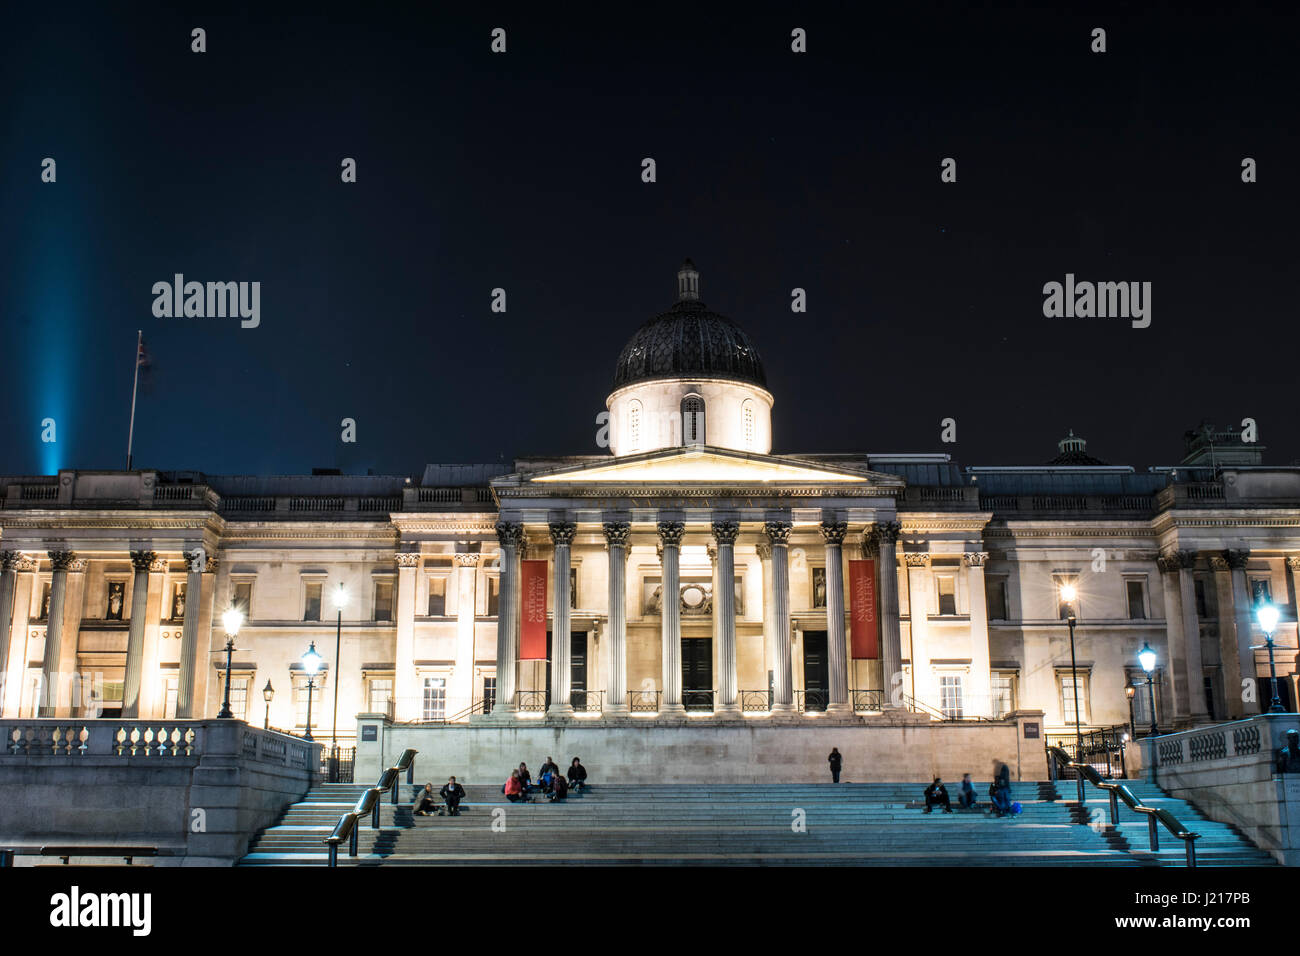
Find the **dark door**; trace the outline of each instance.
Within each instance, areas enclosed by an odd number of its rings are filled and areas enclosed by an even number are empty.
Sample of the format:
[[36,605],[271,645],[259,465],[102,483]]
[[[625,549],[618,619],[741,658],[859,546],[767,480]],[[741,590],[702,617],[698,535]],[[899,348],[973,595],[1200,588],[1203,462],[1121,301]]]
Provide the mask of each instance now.
[[827,705],[829,686],[828,682],[827,631],[804,631],[803,635],[804,691],[804,710],[809,711],[824,711]]
[[582,711],[586,709],[588,632],[571,632],[571,703],[575,710]]
[[548,631],[546,637],[546,652],[545,671],[544,694],[544,709],[549,710],[551,702],[551,685],[553,652],[552,639],[552,632]]
[[687,710],[704,711],[713,711],[712,691],[713,686],[712,673],[712,638],[683,638],[681,642],[682,654],[683,704]]

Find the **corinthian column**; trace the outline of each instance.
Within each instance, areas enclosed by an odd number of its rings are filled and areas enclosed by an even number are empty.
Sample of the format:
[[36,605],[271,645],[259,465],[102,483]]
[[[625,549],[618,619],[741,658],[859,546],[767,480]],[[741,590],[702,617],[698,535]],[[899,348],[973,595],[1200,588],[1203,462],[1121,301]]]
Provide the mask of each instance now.
[[902,684],[900,608],[898,584],[896,543],[901,533],[901,524],[896,521],[877,523],[874,530],[879,552],[879,602],[881,626],[881,665],[885,708],[902,706],[901,692]]
[[680,574],[679,569],[680,547],[684,532],[683,522],[661,521],[657,526],[662,545],[662,615],[661,619],[663,700],[659,711],[661,715],[676,715],[686,713],[682,701],[682,684],[680,614]]
[[145,645],[145,637],[150,569],[156,559],[156,553],[152,551],[139,550],[129,552],[134,569],[123,697],[122,718],[135,719],[139,717],[142,674]]
[[[419,552],[397,552],[395,556],[398,572],[395,606],[396,621],[394,662],[395,666],[394,694],[395,698],[394,716],[397,721],[408,721],[418,719],[422,712],[414,664],[414,618],[416,598],[416,572],[420,558]],[[341,675],[335,674],[334,679],[340,679]]]
[[70,551],[50,551],[48,554],[53,567],[50,604],[49,608],[42,669],[41,694],[38,710],[38,717],[55,717],[60,680],[59,666],[68,571],[76,555]]
[[770,521],[765,523],[764,529],[772,549],[771,563],[772,575],[772,633],[774,660],[774,696],[772,711],[773,715],[794,713],[789,582],[789,538],[792,526],[789,522]]
[[2,716],[5,696],[4,686],[9,664],[12,633],[12,623],[18,566],[21,559],[21,554],[13,551],[0,551],[0,716]]
[[1161,576],[1165,602],[1168,664],[1166,672],[1169,676],[1169,696],[1164,704],[1169,710],[1166,721],[1171,727],[1184,725],[1188,719],[1187,639],[1178,578],[1180,563],[1178,552],[1174,550],[1166,550],[1157,560]]
[[1195,723],[1203,723],[1209,720],[1204,689],[1204,673],[1199,622],[1196,607],[1193,569],[1196,562],[1196,552],[1191,550],[1179,550],[1177,554],[1179,568],[1178,579],[1186,657],[1187,707],[1191,720]]
[[734,544],[739,532],[739,524],[734,521],[721,521],[711,524],[717,551],[717,578],[714,594],[715,629],[718,641],[719,681],[719,714],[737,716],[740,712],[737,696],[738,687],[735,606],[735,573]]
[[457,640],[451,686],[451,705],[448,709],[449,714],[460,714],[473,704],[474,674],[474,655],[477,570],[480,556],[476,553],[457,553],[454,558],[456,567],[457,619]]
[[547,716],[566,717],[573,715],[571,699],[571,671],[570,586],[571,546],[576,533],[576,525],[566,522],[559,522],[548,525],[554,548],[553,563],[554,569],[552,635],[551,699]]
[[607,696],[603,712],[608,716],[622,716],[628,713],[626,693],[626,550],[630,529],[628,523],[608,522],[601,526],[607,542],[608,560],[608,619],[607,642]]
[[[1249,549],[1231,549],[1223,551],[1223,558],[1230,571],[1231,589],[1235,638],[1235,647],[1224,650],[1236,658],[1238,672],[1242,681],[1249,679],[1254,686],[1256,701],[1253,707],[1242,704],[1242,717],[1254,712],[1266,712],[1268,705],[1262,698],[1262,690],[1259,686],[1255,654],[1251,647],[1253,643],[1251,595],[1246,575],[1246,569],[1249,558]],[[1243,692],[1239,683],[1235,695],[1239,700]]]
[[204,548],[200,547],[183,554],[187,567],[185,603],[179,666],[176,716],[182,719],[189,719],[195,717],[195,696],[197,649],[201,613],[202,577],[206,567],[206,554]]
[[496,700],[492,715],[512,716],[515,711],[516,667],[518,648],[519,577],[520,573],[518,551],[521,538],[521,527],[516,523],[498,522],[496,528],[501,550],[500,562],[496,667]]
[[827,589],[826,604],[828,633],[829,700],[826,713],[836,715],[852,715],[853,708],[848,696],[848,678],[843,577],[842,544],[847,531],[846,522],[822,522],[820,529],[825,541],[825,568]]

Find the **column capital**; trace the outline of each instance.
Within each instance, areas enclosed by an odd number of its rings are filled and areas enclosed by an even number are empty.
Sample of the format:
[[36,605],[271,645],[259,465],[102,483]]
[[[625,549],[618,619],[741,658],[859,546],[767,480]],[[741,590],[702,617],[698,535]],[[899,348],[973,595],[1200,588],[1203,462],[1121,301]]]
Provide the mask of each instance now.
[[927,552],[906,552],[904,556],[908,567],[927,567],[930,563],[930,554]]
[[1300,572],[1300,556],[1293,555],[1287,557],[1287,563],[1293,572]]
[[394,556],[395,561],[398,568],[414,568],[418,566],[420,558],[420,552],[396,552]]
[[869,526],[862,532],[861,539],[861,546],[864,558],[872,558],[878,556],[880,552],[880,541],[878,536],[874,529]]
[[183,557],[189,572],[197,572],[201,573],[205,571],[207,562],[206,551],[202,546],[189,551],[183,552]]
[[791,522],[777,521],[767,521],[764,525],[764,532],[767,536],[772,546],[784,546],[788,545],[792,527]]
[[896,542],[901,535],[902,530],[900,521],[887,521],[885,522],[877,522],[874,526],[873,530],[881,545],[886,548]]
[[983,567],[988,558],[988,552],[981,551],[979,552],[965,552],[963,558],[965,565],[969,567]]
[[518,547],[522,534],[522,527],[517,523],[501,521],[495,524],[495,530],[501,547]]
[[608,546],[616,545],[626,547],[630,534],[630,524],[625,522],[604,522],[601,527]]
[[756,552],[762,561],[770,561],[772,554],[772,549],[770,543],[762,542],[756,545]]
[[458,553],[454,555],[454,561],[458,566],[471,568],[478,566],[480,555],[476,553]]
[[209,574],[215,574],[217,571],[220,563],[218,558],[214,556],[205,556],[205,560],[204,573]]
[[1159,554],[1156,560],[1157,566],[1161,573],[1176,573],[1179,569],[1179,562],[1177,558],[1175,549],[1166,549]]
[[820,526],[820,531],[827,545],[834,545],[838,546],[842,544],[848,530],[847,522],[838,521],[823,521]]
[[725,520],[713,522],[711,527],[713,536],[718,545],[734,545],[739,532],[739,523],[735,521]]
[[34,556],[23,553],[18,553],[15,569],[21,572],[34,572],[38,570],[38,560]]
[[[47,552],[54,570],[60,570],[65,571],[69,570],[72,564],[76,559],[75,552],[68,550],[53,550]],[[149,552],[150,556],[154,553]]]
[[555,546],[568,546],[572,544],[577,531],[576,524],[569,522],[553,522],[548,525],[549,530],[552,541]]
[[0,571],[16,571],[23,557],[20,552],[6,550],[0,552]]
[[88,564],[87,559],[75,558],[68,563],[67,570],[74,573],[83,573],[87,570]]
[[680,547],[685,530],[684,524],[679,521],[662,521],[657,523],[657,530],[663,545],[667,546]]
[[151,566],[157,557],[156,552],[147,550],[134,550],[130,552],[130,557],[135,571],[140,572],[146,572],[151,570]]
[[1229,568],[1234,570],[1245,569],[1250,555],[1249,549],[1227,549],[1223,551],[1223,557]]
[[153,572],[166,573],[169,569],[169,564],[168,559],[156,558],[149,564],[149,571]]

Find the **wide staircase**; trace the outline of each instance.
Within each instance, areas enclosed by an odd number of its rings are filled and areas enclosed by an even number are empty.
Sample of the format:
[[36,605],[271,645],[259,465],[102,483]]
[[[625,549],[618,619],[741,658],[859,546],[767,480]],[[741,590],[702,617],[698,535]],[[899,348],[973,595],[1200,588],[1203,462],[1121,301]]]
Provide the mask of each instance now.
[[[981,810],[925,814],[916,783],[626,786],[596,786],[561,803],[510,804],[497,787],[469,786],[460,817],[413,817],[409,806],[416,788],[403,783],[398,807],[385,797],[377,831],[364,819],[359,826],[359,856],[352,858],[340,847],[339,865],[549,865],[558,864],[639,865],[1182,866],[1185,860],[1182,842],[1162,830],[1159,852],[1150,852],[1145,819],[1122,807],[1119,827],[1110,827],[1106,795],[1095,791],[1082,809],[1074,803],[1074,782],[1013,784],[1013,798],[1024,807],[1020,815],[998,819]],[[328,856],[323,841],[366,789],[365,785],[329,784],[317,787],[256,838],[240,865],[324,865]],[[1131,788],[1144,803],[1164,806],[1202,837],[1197,842],[1198,863],[1208,866],[1274,865],[1274,860],[1228,826],[1207,821],[1186,802],[1170,798],[1151,785],[1132,783]]]

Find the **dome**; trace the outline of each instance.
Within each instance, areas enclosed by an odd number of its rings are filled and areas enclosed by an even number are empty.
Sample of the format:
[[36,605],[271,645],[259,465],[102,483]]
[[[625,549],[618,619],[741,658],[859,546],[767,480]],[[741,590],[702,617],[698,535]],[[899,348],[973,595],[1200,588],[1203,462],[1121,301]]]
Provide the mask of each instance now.
[[688,258],[679,272],[679,301],[668,311],[655,316],[638,329],[619,355],[614,384],[615,390],[636,382],[670,378],[715,378],[745,382],[766,388],[765,372],[758,352],[748,334],[728,318],[709,310],[698,298],[698,273]]

